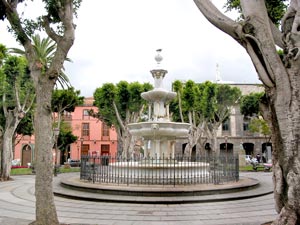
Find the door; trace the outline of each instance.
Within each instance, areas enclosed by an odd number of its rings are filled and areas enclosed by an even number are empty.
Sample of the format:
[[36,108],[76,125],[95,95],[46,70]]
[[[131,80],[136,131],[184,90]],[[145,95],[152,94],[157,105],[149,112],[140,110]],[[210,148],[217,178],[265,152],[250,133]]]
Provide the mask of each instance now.
[[81,150],[81,156],[88,155],[89,151],[89,145],[87,144],[83,144]]
[[25,145],[24,147],[23,145],[22,152],[22,166],[28,166],[28,163],[31,163],[31,158],[32,150],[30,145]]

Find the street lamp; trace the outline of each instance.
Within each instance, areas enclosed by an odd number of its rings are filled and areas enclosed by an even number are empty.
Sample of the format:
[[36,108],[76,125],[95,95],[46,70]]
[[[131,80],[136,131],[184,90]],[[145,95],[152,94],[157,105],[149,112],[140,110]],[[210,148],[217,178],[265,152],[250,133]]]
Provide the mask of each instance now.
[[58,154],[57,144],[59,133],[60,132],[59,128],[55,128],[53,129],[55,140],[55,165],[54,172],[54,176],[57,176],[57,152]]
[[[81,157],[82,156],[83,144],[84,138],[82,137],[80,138],[81,146],[81,151],[80,149],[81,153]],[[80,158],[79,157],[79,159],[80,159]]]
[[226,155],[228,153],[228,149],[227,144],[228,136],[225,136],[225,145]]

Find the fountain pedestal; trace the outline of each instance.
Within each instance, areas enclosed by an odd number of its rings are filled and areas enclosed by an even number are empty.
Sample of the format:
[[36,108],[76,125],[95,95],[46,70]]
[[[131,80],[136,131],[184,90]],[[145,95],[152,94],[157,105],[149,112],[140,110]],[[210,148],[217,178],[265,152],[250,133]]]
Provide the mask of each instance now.
[[[155,69],[150,71],[154,79],[154,89],[150,91],[142,93],[141,96],[144,99],[149,102],[148,118],[148,122],[133,123],[128,125],[129,130],[132,135],[135,136],[143,137],[145,144],[145,156],[154,158],[169,157],[174,157],[175,151],[175,144],[177,138],[186,138],[188,135],[190,124],[186,123],[179,123],[170,121],[169,109],[169,102],[173,100],[176,96],[176,93],[168,90],[164,89],[163,84],[163,80],[166,74],[167,74],[167,70],[161,69]],[[161,50],[158,50],[155,59],[158,65],[159,65],[162,60],[160,53]]]

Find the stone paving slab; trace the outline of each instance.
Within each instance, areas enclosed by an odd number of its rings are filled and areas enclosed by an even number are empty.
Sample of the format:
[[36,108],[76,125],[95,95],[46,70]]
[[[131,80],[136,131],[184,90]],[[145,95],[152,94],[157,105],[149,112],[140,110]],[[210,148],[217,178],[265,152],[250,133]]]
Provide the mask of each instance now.
[[[141,225],[222,225],[260,225],[266,222],[274,220],[277,214],[274,209],[274,203],[273,194],[267,194],[261,196],[236,200],[232,200],[216,202],[186,203],[188,204],[157,204],[127,203],[86,201],[55,197],[55,202],[60,222],[75,225]],[[27,224],[35,219],[34,176],[16,176],[13,181],[0,183],[0,225],[20,225]],[[267,182],[261,186],[272,187],[271,173],[257,172],[259,173],[243,173],[244,176],[255,177]]]

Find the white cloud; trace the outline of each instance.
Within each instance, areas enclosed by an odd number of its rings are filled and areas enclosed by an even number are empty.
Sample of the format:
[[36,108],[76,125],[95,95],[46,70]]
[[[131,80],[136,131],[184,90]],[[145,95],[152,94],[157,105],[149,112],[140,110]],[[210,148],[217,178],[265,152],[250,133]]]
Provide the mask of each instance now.
[[[121,80],[145,82],[153,82],[150,70],[156,67],[154,59],[156,49],[161,48],[163,58],[162,67],[169,71],[165,80],[165,86],[177,79],[184,80],[191,79],[200,82],[207,80],[215,80],[216,70],[216,64],[219,64],[222,79],[238,82],[258,83],[258,79],[249,57],[243,48],[236,43],[232,38],[218,30],[205,19],[192,1],[174,0],[154,0],[150,1],[142,0],[102,0],[98,1],[83,1],[79,13],[79,17],[76,22],[77,26],[75,43],[68,56],[73,60],[73,63],[66,63],[66,72],[75,88],[81,90],[81,95],[91,96],[96,88],[107,82],[117,83]],[[3,36],[1,31],[0,42],[10,47],[8,35]],[[3,23],[0,23],[0,29],[3,30]],[[218,0],[218,7],[222,6]]]

